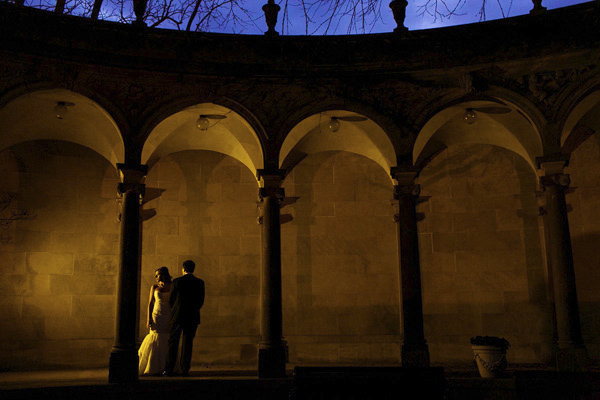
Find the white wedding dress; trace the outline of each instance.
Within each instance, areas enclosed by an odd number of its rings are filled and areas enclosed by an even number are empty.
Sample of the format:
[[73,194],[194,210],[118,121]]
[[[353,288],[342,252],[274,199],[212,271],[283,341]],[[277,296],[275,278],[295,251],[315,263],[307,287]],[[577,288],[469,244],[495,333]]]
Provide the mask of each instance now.
[[156,375],[161,373],[165,367],[167,358],[171,311],[169,303],[170,292],[162,292],[156,289],[154,292],[154,303],[152,315],[153,326],[149,333],[145,337],[138,351],[139,361],[139,375]]

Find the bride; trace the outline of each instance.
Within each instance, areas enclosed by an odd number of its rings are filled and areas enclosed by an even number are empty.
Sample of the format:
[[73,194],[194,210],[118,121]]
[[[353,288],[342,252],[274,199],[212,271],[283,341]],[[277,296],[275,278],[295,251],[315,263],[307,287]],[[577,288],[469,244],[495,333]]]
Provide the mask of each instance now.
[[169,273],[168,268],[163,266],[159,268],[155,271],[155,278],[157,283],[152,286],[150,290],[150,298],[148,306],[148,313],[147,326],[149,332],[144,339],[138,351],[139,361],[139,366],[138,370],[140,375],[158,375],[164,370],[167,358],[171,311],[169,301],[172,278]]

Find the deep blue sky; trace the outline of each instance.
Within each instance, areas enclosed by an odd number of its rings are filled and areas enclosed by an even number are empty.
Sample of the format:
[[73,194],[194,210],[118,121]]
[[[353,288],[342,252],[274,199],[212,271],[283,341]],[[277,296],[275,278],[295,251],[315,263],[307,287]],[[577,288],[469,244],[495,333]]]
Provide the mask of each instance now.
[[[453,16],[446,20],[434,22],[431,17],[420,17],[416,16],[416,5],[421,1],[417,0],[412,2],[409,0],[409,5],[407,9],[407,13],[406,26],[411,30],[432,28],[437,27],[478,22],[478,14],[479,8],[474,5],[481,5],[481,0],[467,0],[467,4],[463,8],[464,16]],[[529,0],[513,0],[509,16],[514,16],[528,14],[533,7],[533,3]],[[587,2],[591,0],[544,0],[542,5],[549,9],[553,9]],[[502,14],[497,1],[487,0],[488,6],[486,9],[486,14],[487,20],[502,18]],[[511,1],[502,0],[502,5]]]
[[[408,0],[405,24],[410,30],[417,30],[472,23],[480,21],[479,13],[482,3],[486,2],[486,21],[504,17],[500,5],[504,8],[504,15],[510,17],[526,14],[533,8],[532,0],[444,0],[452,6],[458,2],[462,5],[460,9],[456,10],[456,14],[446,18],[435,18],[430,15],[419,16],[419,6],[427,2],[427,0]],[[268,0],[246,0],[240,3],[252,13],[252,22],[247,19],[239,10],[235,13],[248,22],[242,27],[240,25],[234,26],[229,21],[228,26],[220,27],[215,23],[211,25],[210,32],[253,34],[262,35],[267,30],[262,7]],[[331,26],[327,34],[374,33],[391,32],[396,26],[389,4],[391,0],[380,0],[380,12],[381,18],[375,24],[368,25],[365,30],[357,29],[348,32],[349,19],[338,21],[338,26]],[[286,35],[306,35],[306,29],[302,9],[298,6],[289,8],[289,23],[282,32],[283,9],[279,14],[279,20],[276,30]],[[553,9],[588,2],[596,0],[543,0],[543,6],[549,9]],[[316,29],[320,22],[329,20],[328,15],[314,15],[314,23],[308,28],[308,34],[321,35],[325,33],[323,29]],[[25,0],[25,4],[38,7],[41,2],[45,9],[52,10],[56,0]],[[125,14],[134,19],[131,0],[126,0],[124,4]],[[116,8],[112,0],[104,0],[103,7],[105,14]],[[167,21],[158,26],[159,28],[178,29],[175,25]],[[110,20],[119,20],[118,17],[104,17]],[[226,13],[228,4],[224,2],[225,6],[222,10]],[[299,3],[299,1],[290,0],[289,3]],[[275,0],[277,4],[286,0]],[[84,14],[76,10],[73,14]],[[438,4],[443,4],[443,0],[438,0]],[[160,3],[167,0],[154,0]],[[180,28],[185,29],[185,22]],[[67,0],[67,6],[72,2]]]
[[[417,15],[417,6],[426,0],[409,0],[409,5],[407,9],[405,25],[411,30],[427,29],[445,26],[478,22],[479,18],[478,13],[482,0],[466,0],[466,4],[459,11],[462,15],[455,15],[449,18],[435,20],[430,16],[426,15],[422,17]],[[381,10],[383,21],[377,23],[369,33],[390,32],[396,25],[391,12],[388,7],[389,0],[383,0]],[[305,35],[305,30],[304,22],[301,16],[300,10],[290,10],[292,25],[284,34],[297,35]],[[486,20],[502,18],[502,13],[497,1],[504,5],[510,4],[510,0],[487,0],[486,15]],[[514,16],[526,14],[533,8],[532,0],[513,0],[508,16]],[[544,0],[542,4],[549,9],[551,9],[588,2],[589,0]],[[260,29],[248,28],[241,33],[249,34],[260,34],[265,24],[264,19],[258,19],[256,22]],[[251,9],[258,15],[262,15],[261,7],[267,0],[252,0]],[[335,33],[331,29],[329,34],[347,34],[347,24],[342,22]],[[221,30],[216,29],[213,31],[230,32],[229,29]],[[281,27],[278,23],[277,31],[281,31]],[[454,4],[457,0],[450,0]]]

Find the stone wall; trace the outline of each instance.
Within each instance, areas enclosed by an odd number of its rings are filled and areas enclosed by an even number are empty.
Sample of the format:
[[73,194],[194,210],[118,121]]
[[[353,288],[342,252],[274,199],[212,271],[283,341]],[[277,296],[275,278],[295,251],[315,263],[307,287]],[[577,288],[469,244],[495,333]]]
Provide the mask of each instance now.
[[508,354],[509,362],[530,363],[544,363],[550,361],[552,336],[551,313],[546,291],[546,278],[543,239],[536,197],[536,177],[532,168],[519,156],[507,150],[489,145],[453,145],[438,155],[423,171],[419,179],[423,196],[431,196],[428,201],[421,203],[418,208],[425,218],[419,223],[425,326],[425,334],[430,346],[432,362],[464,362],[472,360],[469,338],[476,335],[488,335],[505,337],[513,344]]
[[[119,232],[116,170],[105,160],[85,147],[59,141],[37,141],[18,144],[0,154],[3,193],[17,193],[13,207],[27,209],[36,219],[19,221],[0,232],[11,241],[0,245],[0,325],[1,370],[106,366],[113,337],[116,276]],[[544,238],[535,195],[536,178],[528,163],[507,150],[487,145],[455,145],[440,153],[424,170],[419,179],[425,201],[417,207],[422,216],[419,227],[426,337],[434,363],[469,363],[472,359],[469,338],[475,335],[502,335],[512,343],[508,361],[518,363],[546,363],[551,358],[552,326],[546,283]],[[285,179],[286,195],[298,201],[282,209],[283,221],[289,213],[294,219],[282,225],[283,325],[292,363],[316,364],[337,363],[385,364],[399,361],[401,341],[396,227],[393,222],[392,183],[386,171],[367,158],[350,153],[334,152],[307,156]],[[152,167],[148,175],[143,228],[143,250],[140,297],[140,340],[145,334],[146,306],[155,268],[166,265],[174,277],[181,275],[180,265],[187,258],[197,261],[197,275],[206,280],[207,296],[195,345],[195,363],[256,363],[256,346],[259,340],[260,227],[257,223],[257,183],[252,173],[242,164],[228,156],[206,151],[187,151],[171,155]],[[585,142],[573,155],[569,169],[576,190],[567,197],[574,211],[569,213],[584,337],[592,358],[600,358],[598,299],[595,243],[600,235],[598,210],[600,145],[596,135]]]
[[571,187],[575,188],[571,193],[567,194],[567,203],[573,208],[569,215],[569,220],[573,251],[577,288],[584,341],[591,357],[596,360],[600,358],[600,293],[598,289],[600,282],[600,258],[598,254],[598,245],[600,239],[600,136],[597,133],[585,141],[572,155],[567,171],[571,178]]
[[15,201],[10,207],[25,209],[34,214],[36,219],[17,222],[2,232],[11,242],[0,244],[0,345],[3,355],[0,359],[0,370],[72,367],[90,367],[106,365],[113,338],[115,297],[119,229],[116,196],[117,177],[114,168],[105,160],[90,150],[74,144],[55,141],[37,141],[18,144],[0,153],[0,168],[2,179],[1,194],[16,193]]
[[[290,362],[386,362],[399,360],[397,247],[390,200],[392,189],[391,180],[381,168],[366,158],[348,153],[330,153],[307,157],[285,180],[286,196],[298,198],[298,202],[283,209],[282,214],[293,214],[294,220],[282,226],[283,318],[284,337],[289,341]],[[160,191],[160,196],[144,205],[144,210],[156,209],[157,215],[144,223],[140,332],[144,333],[145,315],[154,269],[162,265],[168,266],[174,276],[180,276],[179,265],[190,257],[197,262],[197,275],[206,280],[207,296],[194,349],[194,361],[204,363],[255,363],[259,338],[259,315],[260,226],[257,222],[257,183],[251,172],[235,159],[215,153],[190,151],[171,155],[152,168],[147,179],[148,199]]]
[[365,157],[345,152],[335,153],[321,153],[306,157],[285,180],[286,196],[297,197],[297,202],[283,209],[282,214],[293,214],[294,220],[282,226],[284,334],[290,345],[290,361],[297,363],[379,363],[398,362],[400,357],[399,316],[398,254],[395,224],[393,220],[394,208],[391,204],[393,185],[387,171]]
[[243,363],[256,362],[257,346],[259,339],[259,281],[260,259],[260,226],[257,222],[258,185],[256,179],[248,168],[233,158],[217,153],[205,151],[186,151],[173,154],[162,160],[150,170],[147,179],[147,192],[145,210],[156,210],[156,215],[143,223],[143,245],[141,291],[140,338],[146,333],[145,323],[150,286],[154,283],[154,269],[166,265],[174,278],[182,275],[181,266],[183,261],[191,258],[196,264],[195,275],[205,280],[206,290],[206,301],[201,313],[201,321],[194,344],[193,362],[204,363]]

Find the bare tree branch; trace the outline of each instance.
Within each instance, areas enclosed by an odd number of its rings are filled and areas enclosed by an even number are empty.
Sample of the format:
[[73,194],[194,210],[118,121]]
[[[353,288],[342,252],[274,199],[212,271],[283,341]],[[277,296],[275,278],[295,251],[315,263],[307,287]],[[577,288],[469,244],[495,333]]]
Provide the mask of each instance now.
[[[26,210],[16,209],[10,209],[15,199],[15,195],[12,193],[4,193],[0,199],[0,229],[5,232],[15,222],[21,220],[28,220],[35,219],[36,215]],[[9,243],[12,238],[9,233],[4,232],[0,232],[0,243],[5,244]]]
[[98,19],[103,0],[95,0],[94,3],[91,15],[91,19]]
[[[195,31],[211,31],[215,30],[241,32],[250,27],[257,27],[260,32],[265,30],[264,16],[259,8],[268,0],[149,0],[143,18],[147,26]],[[280,21],[282,34],[291,33],[295,20],[303,24],[302,30],[306,34],[323,34],[336,33],[341,29],[346,33],[366,33],[371,31],[376,24],[383,21],[382,5],[387,13],[390,0],[275,0],[281,6]],[[133,0],[1,0],[65,14],[129,23],[136,19],[133,7]],[[478,11],[474,14],[481,20],[486,20],[488,8],[498,9],[503,17],[509,17],[514,0],[414,0],[417,16],[431,18],[434,22],[466,14],[467,6]]]

